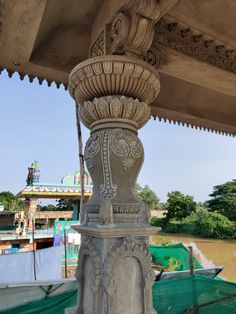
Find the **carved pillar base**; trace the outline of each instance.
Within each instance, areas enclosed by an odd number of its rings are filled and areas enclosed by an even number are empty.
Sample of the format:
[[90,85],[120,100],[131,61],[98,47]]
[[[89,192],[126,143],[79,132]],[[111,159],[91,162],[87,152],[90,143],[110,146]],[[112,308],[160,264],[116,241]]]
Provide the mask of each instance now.
[[85,148],[85,161],[93,182],[93,195],[84,207],[84,214],[82,218],[82,225],[74,228],[83,235],[79,256],[78,274],[79,288],[78,292],[79,302],[78,314],[153,314],[152,301],[152,286],[154,277],[152,272],[148,244],[148,236],[157,232],[157,228],[149,228],[149,210],[136,197],[134,189],[136,181],[144,159],[143,146],[137,135],[137,130],[147,122],[150,116],[149,104],[156,98],[160,90],[159,75],[154,68],[142,61],[132,58],[111,55],[92,58],[80,64],[72,70],[69,81],[69,91],[78,103],[81,121],[92,131]]
[[118,228],[112,229],[76,226],[75,229],[82,234],[82,244],[80,249],[77,276],[80,286],[78,293],[79,300],[77,314],[154,314],[152,306],[152,287],[154,276],[151,266],[151,259],[148,247],[148,236],[152,234],[156,233],[156,228]]

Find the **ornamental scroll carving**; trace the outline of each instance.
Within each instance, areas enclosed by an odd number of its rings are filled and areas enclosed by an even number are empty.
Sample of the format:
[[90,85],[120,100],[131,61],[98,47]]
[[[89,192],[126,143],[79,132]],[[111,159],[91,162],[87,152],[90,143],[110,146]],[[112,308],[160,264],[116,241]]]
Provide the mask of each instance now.
[[138,55],[146,55],[147,51],[150,47],[153,40],[154,34],[154,26],[157,22],[160,14],[160,9],[157,0],[131,0],[128,5],[122,8],[115,18],[111,24],[110,34],[111,40],[111,53],[123,54],[125,53],[132,53]]
[[[133,219],[137,219],[141,209],[141,205],[134,195],[133,191],[136,179],[142,164],[144,155],[142,143],[134,132],[127,129],[117,128],[105,128],[105,129],[93,132],[88,141],[85,148],[85,159],[88,170],[93,180],[94,194],[85,207],[87,214],[97,214],[101,224],[114,224],[114,214],[123,214],[134,215]],[[129,178],[125,178],[126,171]],[[122,188],[122,184],[125,184],[125,189]]]
[[94,170],[94,158],[100,150],[101,141],[101,137],[100,133],[97,132],[92,134],[86,144],[85,150],[85,154],[84,156],[88,170],[89,170],[90,174],[92,174]]
[[[113,214],[136,214],[140,213],[142,204],[138,203],[112,203],[112,206]],[[97,213],[100,211],[102,203],[98,205],[86,205],[87,210],[88,208],[89,213]],[[143,221],[142,219],[142,223],[143,225]],[[147,222],[145,219],[145,223]],[[150,218],[149,215],[148,217]]]
[[119,157],[120,157],[120,161],[123,166],[125,170],[129,170],[133,166],[136,161],[136,159],[143,159],[144,152],[143,151],[143,147],[140,140],[138,138],[134,133],[128,130],[122,129],[116,129],[111,131],[111,144],[110,146],[113,153]]
[[162,67],[162,66],[167,64],[168,62],[168,57],[160,48],[155,45],[156,46],[151,46],[149,50],[148,49],[147,54],[144,58],[145,61],[153,66],[158,69]]
[[96,40],[90,48],[89,57],[91,58],[97,56],[104,55],[105,53],[105,46],[104,48],[105,42],[105,30],[103,30]]
[[110,156],[110,129],[105,129],[105,130],[94,132],[90,137],[86,144],[85,151],[85,159],[87,167],[93,179],[93,175],[95,164],[96,156],[100,151],[100,155],[98,158],[101,160],[103,177],[103,184],[100,185],[100,196],[102,201],[107,201],[113,199],[116,195],[117,186],[113,184],[112,179],[111,169]]
[[116,197],[117,186],[113,182],[112,176],[111,161],[111,152],[119,158],[120,162],[123,166],[126,171],[130,170],[133,167],[137,160],[142,164],[144,155],[142,143],[135,134],[131,131],[124,129],[117,128],[119,129],[107,129],[99,131],[92,133],[92,134],[86,144],[85,151],[85,159],[87,167],[92,177],[93,177],[94,167],[96,163],[96,156],[100,151],[100,155],[97,157],[101,160],[103,177],[103,184],[100,185],[100,194],[101,200],[106,201],[111,200]]
[[115,279],[113,275],[114,269],[116,262],[122,263],[122,260],[129,258],[133,258],[137,260],[140,266],[140,274],[142,278],[142,283],[144,286],[144,300],[143,300],[145,312],[143,313],[149,314],[153,314],[152,301],[152,285],[155,278],[154,273],[151,267],[151,257],[147,246],[145,242],[130,236],[124,238],[113,246],[110,252],[105,260],[103,267],[103,286],[108,296],[108,309],[107,313],[115,313],[115,309],[113,307],[112,298],[116,292],[116,283]]
[[104,28],[97,38],[90,47],[89,52],[89,57],[91,58],[102,55],[107,55],[111,53],[110,50],[110,43],[109,32],[110,25],[106,24]]
[[111,165],[110,156],[110,136],[111,130],[109,129],[104,129],[106,130],[102,131],[103,135],[103,141],[101,151],[101,156],[103,172],[103,176],[104,182],[100,187],[100,196],[103,201],[107,201],[112,199],[116,196],[117,186],[113,184],[112,179]]

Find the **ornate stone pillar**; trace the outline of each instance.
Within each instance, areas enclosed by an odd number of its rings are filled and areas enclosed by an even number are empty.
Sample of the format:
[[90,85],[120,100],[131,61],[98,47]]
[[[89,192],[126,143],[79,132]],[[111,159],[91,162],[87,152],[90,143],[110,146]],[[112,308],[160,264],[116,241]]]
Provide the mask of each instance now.
[[25,211],[28,215],[28,230],[30,230],[30,232],[33,228],[33,223],[35,226],[35,213],[37,209],[38,199],[36,198],[26,198],[24,202],[24,209]]
[[91,130],[91,135],[86,144],[85,151],[85,161],[93,182],[93,195],[84,208],[84,217],[82,225],[75,228],[83,235],[79,257],[78,278],[80,284],[78,313],[141,314],[152,314],[152,289],[153,278],[148,247],[148,236],[156,232],[148,225],[149,211],[137,199],[134,192],[134,188],[144,157],[143,146],[137,135],[137,130],[147,122],[150,116],[149,104],[157,97],[160,87],[158,74],[154,68],[145,62],[131,57],[111,55],[92,58],[78,65],[71,73],[69,87],[70,93],[76,100],[79,107],[82,123]]
[[[86,144],[85,151],[85,159],[87,167],[93,182],[93,195],[84,207],[81,227],[76,225],[75,229],[82,234],[82,242],[80,250],[77,277],[79,284],[78,294],[79,300],[77,313],[90,314],[153,314],[152,299],[152,285],[154,279],[148,245],[148,237],[158,231],[148,225],[149,210],[136,198],[134,188],[144,157],[143,147],[138,135],[138,130],[150,119],[150,110],[149,105],[158,95],[160,88],[159,76],[155,68],[142,60],[150,47],[154,34],[153,27],[159,17],[159,7],[156,0],[131,0],[127,6],[120,10],[110,27],[110,52],[114,55],[103,55],[91,58],[78,65],[72,70],[69,80],[69,90],[71,95],[76,101],[79,108],[81,120],[85,126],[91,130],[91,134]],[[91,49],[92,55],[96,54],[95,44]],[[100,45],[100,35],[98,45]]]

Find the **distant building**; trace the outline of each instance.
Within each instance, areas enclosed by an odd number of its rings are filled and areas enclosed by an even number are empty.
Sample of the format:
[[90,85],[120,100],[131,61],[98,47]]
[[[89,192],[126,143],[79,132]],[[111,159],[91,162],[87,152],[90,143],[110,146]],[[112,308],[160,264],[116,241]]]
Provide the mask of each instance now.
[[[27,225],[29,230],[32,230],[34,222],[41,223],[45,226],[52,226],[55,219],[78,220],[79,215],[79,203],[81,196],[81,178],[79,170],[74,174],[68,174],[63,177],[60,183],[49,183],[41,182],[40,179],[41,176],[38,161],[34,161],[28,169],[27,186],[15,196],[24,199],[25,206],[24,207],[25,212],[28,214],[28,221]],[[41,199],[64,199],[75,200],[74,208],[73,211],[69,211],[41,212],[37,210],[38,200]],[[87,201],[92,194],[93,188],[91,179],[88,173],[84,173],[84,200]]]
[[15,212],[3,210],[4,211],[0,211],[0,227],[13,227],[15,226],[18,219],[21,214],[20,212]]
[[52,229],[47,231],[39,231],[35,232],[34,236],[34,240],[32,233],[24,234],[26,235],[21,235],[11,232],[4,231],[0,231],[0,254],[8,254],[12,253],[21,252],[32,251],[34,247],[34,249],[40,249],[49,247],[53,246],[53,233]]

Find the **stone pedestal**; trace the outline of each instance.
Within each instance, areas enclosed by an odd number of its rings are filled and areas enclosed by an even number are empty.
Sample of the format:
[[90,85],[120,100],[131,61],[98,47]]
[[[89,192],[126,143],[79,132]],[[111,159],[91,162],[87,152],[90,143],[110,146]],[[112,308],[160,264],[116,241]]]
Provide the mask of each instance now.
[[112,55],[92,58],[80,64],[72,70],[69,81],[69,92],[77,102],[81,119],[85,126],[91,130],[91,134],[86,144],[84,157],[93,182],[93,194],[91,198],[85,205],[81,214],[81,226],[74,227],[82,234],[82,242],[80,250],[77,277],[79,284],[78,296],[79,300],[77,312],[82,314],[153,314],[152,299],[152,286],[154,278],[148,247],[148,237],[157,232],[157,228],[149,228],[150,210],[136,198],[134,189],[136,181],[144,159],[143,147],[137,132],[148,120],[150,116],[149,104],[156,98],[160,90],[159,75],[153,67],[143,61],[129,57]]
[[74,228],[82,234],[82,243],[79,255],[79,261],[77,273],[77,278],[80,283],[80,288],[78,292],[79,306],[78,313],[93,313],[102,314],[106,313],[113,314],[131,314],[154,313],[152,309],[152,287],[154,276],[151,267],[151,260],[148,248],[148,236],[157,233],[156,228],[104,228],[85,227],[77,226]]

